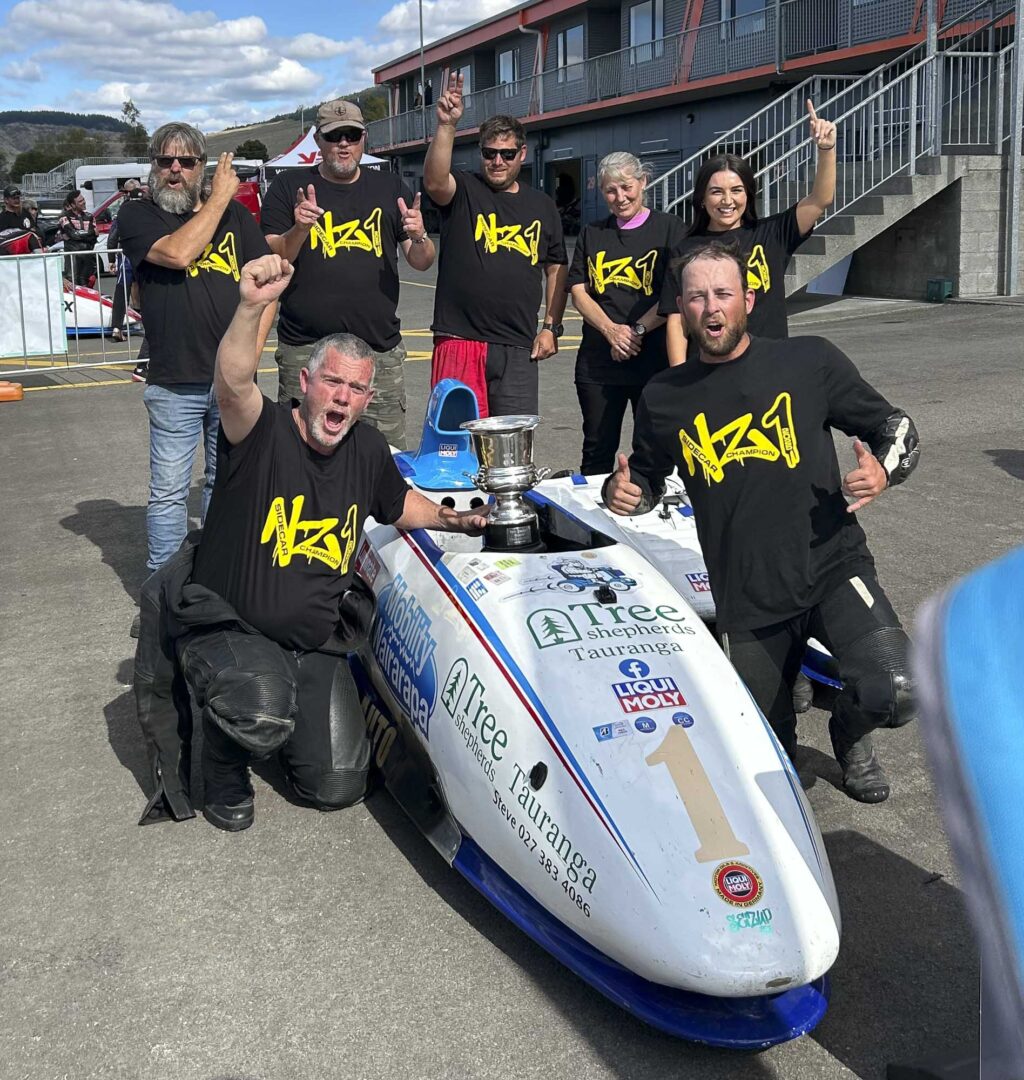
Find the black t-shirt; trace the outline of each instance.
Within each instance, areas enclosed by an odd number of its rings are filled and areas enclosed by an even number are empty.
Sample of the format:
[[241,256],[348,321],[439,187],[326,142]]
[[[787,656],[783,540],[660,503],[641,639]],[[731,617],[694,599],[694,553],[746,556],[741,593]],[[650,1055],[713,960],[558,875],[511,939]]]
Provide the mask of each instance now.
[[[671,262],[673,269],[680,258],[692,250],[713,241],[735,244],[746,259],[748,287],[755,293],[754,307],[748,318],[748,330],[752,335],[775,339],[788,338],[785,286],[785,271],[792,254],[810,234],[800,235],[795,205],[785,211],[760,220],[752,227],[742,226],[738,229],[721,232],[704,231],[687,235],[674,253]],[[666,276],[658,313],[666,315],[678,313],[678,275],[674,270]]]
[[395,465],[384,437],[371,426],[357,422],[331,455],[321,455],[302,440],[289,405],[280,405],[264,398],[262,413],[250,435],[233,447],[219,431],[216,482],[191,580],[211,589],[231,604],[242,618],[285,648],[309,650],[320,647],[334,631],[339,617],[339,602],[354,573],[354,556],[368,515],[385,524],[400,518],[408,488]]
[[36,230],[31,218],[26,212],[22,211],[15,212],[15,211],[4,210],[0,212],[0,231],[11,229],[23,229],[35,232]]
[[895,408],[861,377],[850,359],[824,338],[801,337],[782,341],[755,339],[740,358],[722,363],[688,362],[656,375],[644,389],[638,409],[630,467],[631,479],[649,492],[660,490],[664,477],[676,466],[692,503],[721,629],[752,629],[777,623],[809,609],[841,580],[873,565],[862,528],[847,510],[831,427],[862,438],[876,431]]
[[132,266],[141,291],[141,299],[150,354],[148,381],[160,385],[212,382],[217,348],[238,306],[240,269],[248,261],[271,252],[251,214],[237,201],[230,202],[203,253],[184,270],[159,266],[145,258],[154,244],[191,220],[192,213],[172,214],[159,208],[153,201],[136,199],[125,202],[118,215],[120,244]]
[[312,343],[329,334],[344,332],[357,335],[379,353],[396,347],[402,338],[396,310],[399,294],[397,247],[406,237],[397,203],[401,196],[411,206],[414,196],[398,175],[362,168],[356,181],[348,184],[330,182],[321,176],[317,167],[283,172],[272,183],[260,209],[263,234],[283,235],[293,226],[296,189],[314,184],[317,203],[325,212],[296,257],[294,278],[282,297],[278,328],[279,340],[292,346]]
[[456,191],[450,203],[441,209],[440,255],[432,329],[437,333],[487,343],[531,348],[536,335],[545,265],[568,263],[560,218],[553,199],[520,182],[517,193],[493,191],[478,173],[454,172]]
[[[682,243],[684,227],[677,215],[653,211],[641,225],[632,229],[619,229],[614,216],[587,226],[578,239],[568,279],[568,288],[585,283],[589,296],[613,322],[633,326],[656,303],[661,294],[670,254]],[[642,349],[636,358],[620,363],[611,359],[609,344],[599,331],[584,321],[581,344],[577,356],[575,378],[577,382],[619,385],[642,385],[655,373],[667,366],[664,327],[644,334]]]

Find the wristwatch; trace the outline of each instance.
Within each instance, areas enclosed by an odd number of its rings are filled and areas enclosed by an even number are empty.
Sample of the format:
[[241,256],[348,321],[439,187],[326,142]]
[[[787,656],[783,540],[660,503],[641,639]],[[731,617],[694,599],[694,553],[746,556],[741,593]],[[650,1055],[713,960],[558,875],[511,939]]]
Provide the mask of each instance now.
[[641,322],[637,322],[632,328],[633,332],[642,339],[647,331],[647,327]]
[[547,330],[551,332],[556,339],[563,335],[564,327],[562,323],[554,324],[544,322],[542,326],[542,330]]

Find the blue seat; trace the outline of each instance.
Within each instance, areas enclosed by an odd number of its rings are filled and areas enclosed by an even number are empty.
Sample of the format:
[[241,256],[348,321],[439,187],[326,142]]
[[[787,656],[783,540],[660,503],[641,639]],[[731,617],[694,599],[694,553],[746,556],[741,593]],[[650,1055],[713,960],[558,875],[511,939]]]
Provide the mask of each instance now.
[[402,474],[420,488],[437,491],[474,488],[474,482],[469,478],[477,473],[479,466],[473,450],[469,433],[460,427],[463,422],[479,419],[479,408],[474,391],[458,379],[442,379],[433,389],[427,406],[420,446],[414,451],[396,453],[395,459]]

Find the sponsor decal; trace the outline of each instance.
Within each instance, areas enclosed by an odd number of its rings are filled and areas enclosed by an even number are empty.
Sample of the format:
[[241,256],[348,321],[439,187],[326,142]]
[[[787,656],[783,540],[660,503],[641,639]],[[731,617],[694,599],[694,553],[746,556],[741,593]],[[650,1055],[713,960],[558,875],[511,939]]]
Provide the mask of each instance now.
[[380,571],[382,564],[380,558],[365,538],[356,556],[355,571],[372,587]]
[[627,714],[664,708],[676,708],[687,704],[674,679],[670,677],[651,677],[644,679],[637,679],[613,684],[613,690],[622,710]]
[[744,911],[739,913],[727,915],[726,919],[731,932],[738,932],[749,929],[757,929],[762,934],[772,934],[771,922],[773,918],[773,914],[770,908],[758,909],[760,910]]
[[403,576],[399,574],[394,581],[383,589],[379,597],[377,621],[374,628],[372,648],[379,667],[386,681],[411,722],[425,737],[429,737],[429,720],[435,706],[437,691],[437,674],[434,656],[437,642],[431,632],[433,621],[411,593]]
[[637,679],[646,678],[650,673],[650,667],[645,662],[637,660],[622,661],[618,666],[620,673],[630,679]]
[[[540,649],[573,644],[586,640],[597,641],[612,639],[628,640],[642,638],[669,639],[695,635],[696,631],[686,620],[694,617],[669,604],[651,606],[643,604],[601,604],[595,601],[568,604],[568,611],[556,608],[539,608],[528,615],[526,625],[536,646]],[[678,643],[675,649],[605,651],[600,649],[572,649],[572,653],[577,660],[604,658],[610,656],[637,655],[640,651],[666,656],[668,651],[682,651]]]
[[467,590],[474,600],[478,600],[487,593],[487,587],[479,578],[475,578],[467,584]]
[[437,452],[439,457],[446,458],[456,458],[458,455],[458,448],[457,444],[445,443],[439,443]]
[[507,575],[497,570],[493,570],[484,574],[484,579],[495,585],[504,584],[511,580]]
[[598,742],[602,742],[622,737],[630,734],[629,726],[624,721],[615,721],[615,722],[594,727],[593,732]]
[[677,712],[672,715],[672,722],[685,728],[693,727],[694,722],[693,716],[685,712]]
[[546,568],[546,572],[525,580],[523,589],[504,598],[508,599],[535,592],[550,590],[579,594],[605,584],[618,593],[628,592],[637,586],[638,582],[615,567],[604,565],[590,565],[579,559],[563,559],[551,563]]
[[397,728],[375,703],[368,692],[360,699],[366,721],[367,733],[371,749],[371,760],[379,768],[383,768],[397,736]]
[[758,903],[763,895],[764,888],[762,879],[752,867],[739,862],[727,862],[719,865],[714,872],[712,881],[716,892],[723,901],[737,907],[748,908]]
[[506,570],[511,568],[520,564],[520,560],[512,557],[505,557],[495,561],[494,566],[500,570]]
[[691,587],[692,591],[703,593],[710,592],[709,576],[707,572],[686,573],[686,577]]
[[489,708],[486,687],[478,676],[471,671],[466,658],[458,658],[452,665],[444,679],[441,697],[442,706],[455,723],[456,728],[465,741],[467,748],[493,784],[495,776],[494,763],[502,761],[508,742],[507,732],[498,725],[495,715]]
[[488,572],[490,568],[489,564],[478,558],[475,557],[468,560],[456,575],[459,581],[464,585],[474,578],[481,577]]
[[635,728],[639,731],[646,734],[654,732],[657,726],[655,721],[651,718],[645,716],[637,718],[634,722]]
[[[557,863],[561,862],[566,877],[576,891],[577,886],[592,896],[597,879],[597,870],[591,866],[558,822],[544,806],[529,782],[529,770],[524,771],[517,763],[513,763],[514,775],[508,789],[538,832],[538,842],[546,841],[551,850],[549,858],[555,868]],[[558,881],[558,875],[545,866],[554,879]]]

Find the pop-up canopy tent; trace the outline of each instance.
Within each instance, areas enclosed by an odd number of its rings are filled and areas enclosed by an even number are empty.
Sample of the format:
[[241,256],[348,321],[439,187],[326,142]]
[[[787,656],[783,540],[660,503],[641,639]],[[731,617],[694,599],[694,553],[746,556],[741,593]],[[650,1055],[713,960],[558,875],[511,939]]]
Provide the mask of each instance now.
[[[283,169],[308,167],[319,164],[322,156],[314,138],[315,127],[311,127],[307,133],[283,153],[265,163],[263,167],[265,172],[273,174]],[[379,168],[385,164],[384,160],[364,152],[359,163],[363,167]]]

